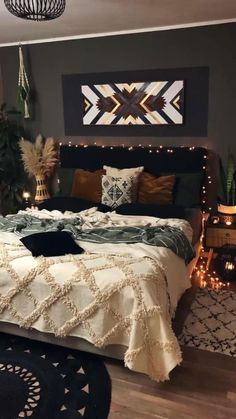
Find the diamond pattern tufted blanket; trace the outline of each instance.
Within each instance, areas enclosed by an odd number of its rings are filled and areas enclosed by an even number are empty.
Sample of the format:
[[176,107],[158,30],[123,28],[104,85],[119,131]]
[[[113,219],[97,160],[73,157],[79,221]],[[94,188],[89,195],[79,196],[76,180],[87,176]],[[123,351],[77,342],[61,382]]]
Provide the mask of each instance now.
[[[157,381],[168,379],[169,373],[181,360],[181,354],[178,342],[172,330],[171,319],[180,296],[190,285],[184,261],[167,248],[151,246],[141,243],[116,245],[106,244],[82,243],[86,252],[81,255],[66,255],[62,257],[33,258],[30,252],[21,245],[19,239],[14,233],[2,232],[0,236],[0,321],[12,323],[28,329],[33,328],[46,333],[53,333],[57,336],[74,336],[81,337],[101,348],[111,344],[121,344],[127,348],[124,361],[127,367],[136,371],[144,372]],[[157,223],[157,219],[146,217],[152,225]],[[131,221],[130,216],[127,224],[138,223],[137,217]],[[174,226],[180,220],[171,222]],[[187,227],[183,220],[182,228]]]

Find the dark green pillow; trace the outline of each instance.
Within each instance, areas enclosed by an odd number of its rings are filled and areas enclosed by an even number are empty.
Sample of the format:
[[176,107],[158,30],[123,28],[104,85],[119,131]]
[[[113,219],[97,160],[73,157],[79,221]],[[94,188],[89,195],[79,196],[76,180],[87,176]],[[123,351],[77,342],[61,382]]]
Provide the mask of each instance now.
[[[204,177],[203,173],[196,172],[198,173],[175,173],[176,178],[176,182],[174,190],[174,205],[181,206],[190,208],[197,207],[201,207],[201,190],[203,182]],[[167,173],[162,173],[162,175],[167,175]]]
[[57,175],[58,180],[59,178],[59,182],[58,187],[59,185],[58,191],[56,194],[56,196],[71,196],[72,187],[74,175],[76,168],[58,168]]

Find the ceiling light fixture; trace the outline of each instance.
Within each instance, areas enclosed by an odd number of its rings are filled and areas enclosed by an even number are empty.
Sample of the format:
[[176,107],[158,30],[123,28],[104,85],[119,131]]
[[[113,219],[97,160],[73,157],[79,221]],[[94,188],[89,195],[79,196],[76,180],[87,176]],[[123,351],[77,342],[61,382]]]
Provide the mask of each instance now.
[[37,21],[46,21],[51,20],[57,18],[61,16],[65,9],[66,0],[4,0],[5,5],[9,12],[14,15],[20,18]]

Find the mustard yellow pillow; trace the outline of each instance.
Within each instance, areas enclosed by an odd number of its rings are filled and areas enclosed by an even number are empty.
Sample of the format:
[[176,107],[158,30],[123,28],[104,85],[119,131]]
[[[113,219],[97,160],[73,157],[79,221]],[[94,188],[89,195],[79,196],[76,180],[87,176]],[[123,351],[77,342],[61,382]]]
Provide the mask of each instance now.
[[145,172],[140,174],[139,181],[138,202],[145,204],[173,204],[173,190],[175,182],[175,176],[173,175],[156,177],[149,173]]
[[72,190],[71,196],[83,199],[97,203],[101,202],[102,191],[102,187],[101,183],[102,175],[105,174],[105,170],[101,169],[94,172],[87,171],[82,169],[76,169],[74,175]]

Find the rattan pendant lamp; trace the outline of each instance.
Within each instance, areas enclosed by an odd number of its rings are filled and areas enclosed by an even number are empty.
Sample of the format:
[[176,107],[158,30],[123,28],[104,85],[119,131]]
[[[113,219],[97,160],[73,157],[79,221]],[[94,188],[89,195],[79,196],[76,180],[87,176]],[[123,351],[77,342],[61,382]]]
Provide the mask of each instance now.
[[66,0],[4,0],[5,5],[11,14],[20,18],[36,21],[46,21],[51,20],[57,18],[61,16],[65,9]]

